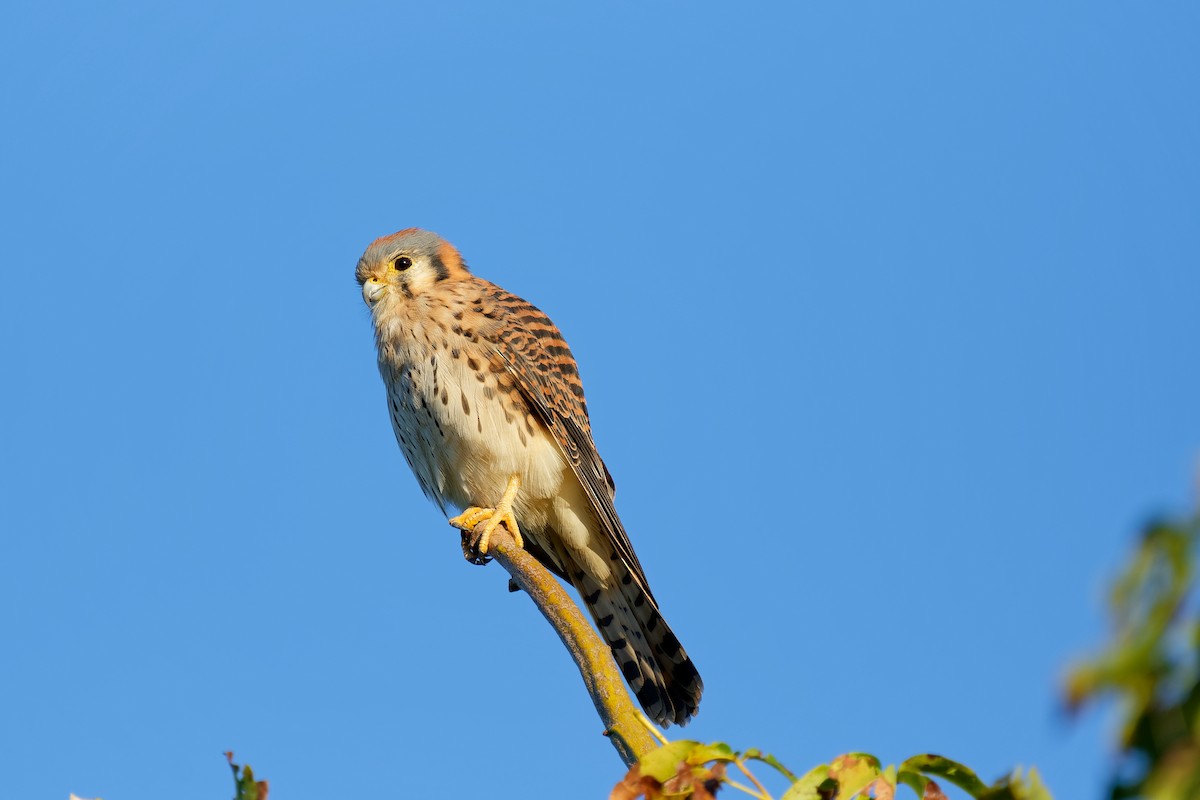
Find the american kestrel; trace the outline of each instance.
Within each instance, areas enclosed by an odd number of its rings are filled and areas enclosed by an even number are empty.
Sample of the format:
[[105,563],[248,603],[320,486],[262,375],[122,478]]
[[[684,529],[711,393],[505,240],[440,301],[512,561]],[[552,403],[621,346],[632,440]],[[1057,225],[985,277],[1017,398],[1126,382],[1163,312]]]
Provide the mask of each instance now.
[[556,326],[534,305],[470,273],[455,247],[432,232],[410,228],[372,242],[357,264],[356,277],[373,318],[379,370],[384,381],[391,421],[398,443],[425,494],[441,508],[462,511],[450,523],[467,531],[486,520],[474,549],[485,555],[490,532],[503,521],[519,544],[577,589],[644,710],[659,724],[684,723],[696,713],[703,686],[697,670],[663,618],[614,506],[615,485],[593,442],[583,390],[575,360]]

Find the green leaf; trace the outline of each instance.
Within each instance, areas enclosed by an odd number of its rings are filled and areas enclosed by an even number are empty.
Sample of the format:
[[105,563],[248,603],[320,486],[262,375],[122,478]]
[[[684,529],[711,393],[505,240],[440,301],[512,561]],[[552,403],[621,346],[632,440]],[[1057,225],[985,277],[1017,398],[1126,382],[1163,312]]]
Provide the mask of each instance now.
[[957,762],[935,754],[923,754],[908,759],[899,766],[900,773],[915,772],[942,777],[961,788],[978,800],[987,792],[988,788],[973,771]]
[[1053,800],[1052,796],[1048,789],[1041,780],[1040,774],[1036,768],[1031,767],[1028,772],[1026,778],[1028,786],[1028,800]]
[[238,780],[237,791],[237,800],[258,800],[259,793],[257,784],[254,780],[253,772],[249,766],[242,767],[242,773]]
[[830,768],[828,764],[822,764],[813,768],[802,777],[795,781],[779,800],[822,800],[830,795],[821,793],[820,787],[827,782],[831,782],[829,776]]
[[267,786],[265,782],[255,782],[252,769],[248,766],[240,767],[234,761],[234,755],[232,751],[226,751],[224,754],[233,774],[236,793],[234,800],[265,800],[267,792]]
[[650,776],[663,783],[676,775],[678,766],[682,762],[688,761],[689,757],[696,748],[703,747],[699,742],[690,740],[677,740],[662,746],[644,755],[638,762],[639,770],[642,775]]
[[1024,777],[1021,773],[1021,769],[1017,768],[1009,775],[997,782],[994,786],[987,789],[980,797],[984,800],[1053,800],[1051,795],[1042,782],[1036,768],[1031,768]]
[[697,745],[687,757],[687,764],[692,765],[701,765],[711,761],[717,761],[732,762],[736,760],[737,754],[730,746],[724,743],[717,742],[706,745]]
[[924,796],[929,779],[925,776],[918,772],[903,768],[898,771],[898,780],[910,788],[920,797]]

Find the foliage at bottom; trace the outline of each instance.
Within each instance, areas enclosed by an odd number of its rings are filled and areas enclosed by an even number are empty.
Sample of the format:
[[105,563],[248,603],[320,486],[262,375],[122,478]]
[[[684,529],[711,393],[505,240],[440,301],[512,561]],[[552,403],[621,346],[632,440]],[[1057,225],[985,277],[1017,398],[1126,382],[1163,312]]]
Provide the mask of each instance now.
[[[946,800],[936,778],[957,785],[976,800],[1052,800],[1035,769],[1023,774],[1019,769],[988,786],[973,771],[947,758],[931,754],[915,756],[896,766],[883,767],[878,758],[866,753],[847,753],[798,777],[770,755],[754,749],[739,753],[723,743],[706,744],[683,740],[668,743],[644,756],[612,790],[609,800],[664,800],[668,798],[688,798],[710,800],[724,784],[760,800],[774,800],[750,769],[749,762],[761,762],[779,771],[791,784],[779,800],[851,800],[855,798],[893,800],[900,785],[908,786],[923,800]],[[729,776],[735,769],[749,781],[748,785]]]

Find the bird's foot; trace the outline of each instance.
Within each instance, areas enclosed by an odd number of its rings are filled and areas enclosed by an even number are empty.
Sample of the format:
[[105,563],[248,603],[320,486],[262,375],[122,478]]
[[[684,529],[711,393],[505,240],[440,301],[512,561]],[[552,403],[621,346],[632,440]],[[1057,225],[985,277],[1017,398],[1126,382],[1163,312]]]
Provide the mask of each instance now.
[[524,546],[516,520],[511,511],[502,507],[491,508],[471,507],[462,514],[449,520],[450,524],[463,530],[462,545],[465,558],[475,564],[484,564],[491,560],[487,555],[491,535],[498,525],[505,524],[515,540],[518,547]]
[[519,476],[513,476],[500,502],[495,508],[473,507],[467,509],[461,514],[449,520],[449,524],[463,531],[462,544],[465,558],[473,563],[484,564],[491,560],[486,557],[491,535],[498,525],[505,524],[519,548],[524,548],[524,543],[512,507],[513,501],[520,485]]

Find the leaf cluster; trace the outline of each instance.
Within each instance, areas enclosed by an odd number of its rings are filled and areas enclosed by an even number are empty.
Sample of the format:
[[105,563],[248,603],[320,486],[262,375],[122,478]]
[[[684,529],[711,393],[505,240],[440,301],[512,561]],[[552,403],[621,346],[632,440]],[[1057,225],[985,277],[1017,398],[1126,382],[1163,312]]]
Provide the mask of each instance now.
[[1072,709],[1107,699],[1116,699],[1121,712],[1120,755],[1110,782],[1110,798],[1144,797],[1150,800],[1193,800],[1200,796],[1200,609],[1196,608],[1195,586],[1200,520],[1200,514],[1190,519],[1152,523],[1145,528],[1131,563],[1113,584],[1109,601],[1113,632],[1105,650],[1072,669],[1066,683],[1066,701]]
[[[666,800],[674,798],[711,799],[723,784],[760,800],[774,800],[749,768],[749,762],[761,762],[779,771],[791,784],[779,800],[846,800],[861,799],[893,800],[900,785],[908,786],[923,800],[945,800],[945,795],[935,778],[952,783],[977,800],[1052,800],[1035,769],[1023,774],[1019,769],[988,786],[973,771],[947,758],[930,754],[915,756],[896,766],[883,767],[877,757],[864,753],[848,753],[815,767],[799,778],[772,756],[754,748],[740,753],[723,743],[706,744],[682,740],[667,743],[642,757],[610,794],[610,800]],[[728,777],[733,769],[741,772],[752,785],[747,785]]]

